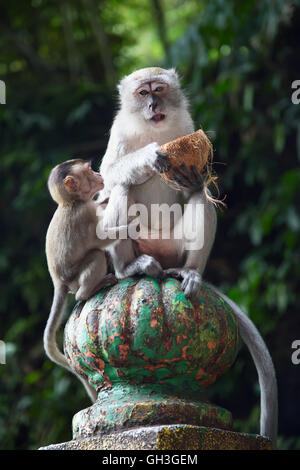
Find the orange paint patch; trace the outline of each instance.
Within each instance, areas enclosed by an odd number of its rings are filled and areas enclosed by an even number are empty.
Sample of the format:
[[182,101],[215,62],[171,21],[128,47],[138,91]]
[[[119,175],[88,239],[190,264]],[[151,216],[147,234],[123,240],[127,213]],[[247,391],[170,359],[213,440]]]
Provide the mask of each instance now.
[[208,348],[212,351],[216,346],[216,342],[213,341],[209,341],[207,344]]
[[145,364],[144,369],[151,371],[153,371],[161,368],[162,366],[163,368],[162,364],[159,364],[155,365],[146,365]]
[[186,351],[188,347],[189,346],[186,346],[182,348],[182,355],[183,359],[188,360],[187,353],[186,355]]
[[93,357],[93,363],[89,364],[89,368],[90,367],[95,370],[101,371],[102,373],[105,367],[105,363],[102,359],[98,358],[97,359],[94,355],[86,353],[86,356],[91,357]]
[[205,375],[206,375],[206,374],[203,368],[200,368],[196,376],[196,379],[199,380]]
[[115,334],[109,336],[108,339],[111,345],[114,341],[116,339],[114,338],[120,337],[120,334],[119,333],[115,333]]
[[122,359],[127,359],[128,355],[128,350],[129,352],[130,346],[127,344],[123,345],[119,345],[119,351],[121,360]]

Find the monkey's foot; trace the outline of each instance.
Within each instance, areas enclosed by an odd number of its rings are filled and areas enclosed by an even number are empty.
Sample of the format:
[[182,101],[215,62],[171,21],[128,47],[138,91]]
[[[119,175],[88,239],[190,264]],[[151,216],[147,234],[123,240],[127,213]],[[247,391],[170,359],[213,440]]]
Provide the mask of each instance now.
[[118,270],[117,277],[121,279],[127,277],[133,276],[137,274],[143,275],[147,275],[154,278],[160,278],[163,274],[163,270],[159,262],[149,255],[145,254],[141,255],[135,260],[127,266],[122,271]]
[[172,268],[164,270],[164,277],[169,276],[174,277],[178,279],[182,279],[182,283],[181,285],[183,290],[186,297],[191,298],[195,298],[197,295],[202,282],[202,277],[200,273],[196,269],[184,268]]
[[116,284],[118,282],[116,277],[112,274],[110,273],[105,276],[96,286],[91,289],[90,287],[86,288],[86,286],[81,286],[76,293],[75,297],[76,301],[84,301],[88,299],[101,290],[102,288],[112,286]]
[[153,256],[145,255],[146,254],[139,256],[138,260],[141,264],[142,268],[141,269],[141,274],[145,274],[151,277],[157,278],[162,276],[163,274],[163,270],[159,262],[152,257]]

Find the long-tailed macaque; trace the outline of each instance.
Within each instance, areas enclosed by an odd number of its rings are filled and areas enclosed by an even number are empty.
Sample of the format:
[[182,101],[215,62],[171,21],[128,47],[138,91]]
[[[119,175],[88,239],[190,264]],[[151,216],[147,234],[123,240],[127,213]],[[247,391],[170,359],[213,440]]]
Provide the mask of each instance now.
[[[183,94],[177,74],[174,69],[148,68],[134,72],[123,79],[119,85],[120,108],[113,123],[107,149],[102,162],[100,170],[105,182],[105,188],[100,194],[100,201],[110,198],[106,209],[105,222],[108,226],[118,224],[118,216],[124,208],[124,199],[144,205],[149,213],[153,204],[166,204],[170,206],[177,203],[185,208],[182,219],[186,235],[190,232],[196,219],[203,229],[199,237],[204,235],[204,240],[199,249],[188,249],[187,238],[176,239],[173,232],[168,239],[144,237],[137,240],[127,239],[109,248],[117,277],[122,278],[137,272],[143,272],[144,264],[143,256],[148,254],[147,267],[152,266],[154,275],[160,275],[164,272],[182,279],[182,287],[186,295],[190,297],[196,295],[201,283],[201,277],[214,241],[216,226],[216,213],[213,205],[207,197],[200,182],[191,177],[177,180],[182,187],[182,191],[175,190],[164,183],[158,173],[164,169],[168,162],[167,156],[157,152],[159,146],[194,131],[194,125],[190,114],[187,100]],[[270,437],[275,445],[277,432],[277,388],[274,367],[266,345],[250,319],[242,312],[238,306],[212,286],[232,307],[236,314],[239,322],[241,335],[250,351],[257,368],[261,390],[261,434]],[[151,224],[157,224],[158,220],[151,220],[148,229],[152,229]],[[164,230],[161,224],[158,229]]]
[[[133,73],[122,80],[119,86],[121,107],[114,121],[107,149],[101,165],[101,173],[104,179],[105,187],[101,197],[111,196],[104,215],[104,220],[110,228],[115,218],[114,214],[122,212],[124,198],[128,195],[129,205],[132,200],[145,206],[149,214],[153,204],[167,203],[170,207],[174,204],[187,205],[187,212],[183,214],[184,232],[188,234],[190,225],[192,230],[191,210],[204,230],[204,240],[198,243],[203,247],[199,250],[190,250],[188,241],[176,238],[172,230],[168,240],[160,236],[156,239],[143,237],[133,243],[131,239],[123,240],[119,245],[109,248],[117,277],[121,278],[132,274],[134,267],[134,260],[139,267],[139,271],[143,272],[142,260],[138,255],[148,255],[147,264],[152,263],[155,267],[157,276],[162,274],[164,270],[169,269],[169,274],[181,277],[185,295],[192,297],[197,293],[201,283],[201,279],[214,239],[216,227],[216,213],[213,205],[206,197],[199,182],[191,184],[182,191],[177,191],[163,183],[158,173],[166,170],[167,160],[158,150],[158,146],[194,131],[194,125],[188,109],[188,103],[181,89],[176,71],[157,68],[148,68]],[[153,219],[153,225],[148,229],[154,229],[157,222]],[[158,227],[158,231],[163,231],[163,227]],[[130,271],[126,268],[129,263]]]
[[[61,323],[64,306],[68,292],[74,293],[77,301],[87,299],[105,285],[113,284],[117,281],[113,275],[107,275],[107,264],[104,249],[114,241],[108,238],[101,240],[97,237],[96,228],[99,222],[96,211],[97,207],[93,198],[97,192],[103,188],[103,180],[100,174],[92,170],[90,163],[80,159],[73,159],[58,165],[51,171],[48,181],[48,188],[53,199],[58,203],[58,207],[50,223],[46,237],[46,253],[48,266],[54,287],[54,297],[48,321],[44,333],[44,347],[48,357],[56,363],[74,373],[69,366],[65,357],[58,348],[56,340],[56,333]],[[84,378],[78,377],[83,383],[92,401],[96,399],[96,393]]]

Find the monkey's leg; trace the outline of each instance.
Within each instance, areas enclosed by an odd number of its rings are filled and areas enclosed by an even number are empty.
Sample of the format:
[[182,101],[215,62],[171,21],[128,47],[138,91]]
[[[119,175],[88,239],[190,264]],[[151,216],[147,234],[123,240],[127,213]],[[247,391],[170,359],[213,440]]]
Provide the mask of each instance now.
[[89,253],[85,260],[78,278],[78,282],[79,288],[75,295],[76,300],[79,301],[85,300],[89,298],[102,287],[110,278],[106,278],[107,267],[106,258],[104,252],[100,250],[94,250]]
[[120,279],[138,274],[145,274],[154,277],[161,277],[163,270],[159,262],[157,261],[151,256],[144,254],[137,257],[135,253],[132,240],[126,239],[127,240],[122,240],[108,250],[112,258],[115,271],[116,277]]
[[213,204],[207,200],[203,192],[193,194],[187,202],[182,220],[183,226],[184,241],[183,254],[183,265],[178,267],[165,270],[164,274],[182,278],[182,287],[186,296],[192,298],[197,296],[202,280],[202,276],[214,241],[216,228],[216,214]]

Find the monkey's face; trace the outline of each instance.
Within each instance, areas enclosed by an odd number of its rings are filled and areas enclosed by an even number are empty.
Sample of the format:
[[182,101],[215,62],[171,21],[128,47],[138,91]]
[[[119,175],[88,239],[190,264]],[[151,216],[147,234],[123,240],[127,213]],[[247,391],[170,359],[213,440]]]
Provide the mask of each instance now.
[[160,81],[152,81],[141,84],[135,91],[134,94],[139,110],[143,116],[145,120],[152,122],[155,125],[161,125],[166,118],[166,104],[169,87],[167,83]]
[[143,83],[134,91],[133,95],[135,102],[135,106],[133,109],[140,114],[144,120],[154,127],[164,127],[170,125],[176,113],[176,110],[181,104],[180,96],[177,89],[175,89],[169,84],[160,80],[156,80]]
[[69,194],[71,194],[75,199],[85,201],[91,200],[97,192],[103,189],[104,185],[102,176],[98,173],[92,170],[91,165],[88,161],[83,164],[75,164],[70,173],[63,181],[65,187]]
[[149,68],[137,71],[121,80],[119,87],[122,108],[136,118],[150,124],[154,128],[160,128],[172,125],[177,116],[177,112],[183,103],[183,95],[181,91],[178,77],[174,69],[168,70],[153,68]]

